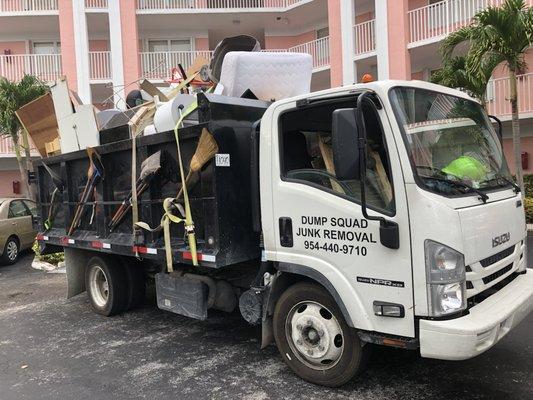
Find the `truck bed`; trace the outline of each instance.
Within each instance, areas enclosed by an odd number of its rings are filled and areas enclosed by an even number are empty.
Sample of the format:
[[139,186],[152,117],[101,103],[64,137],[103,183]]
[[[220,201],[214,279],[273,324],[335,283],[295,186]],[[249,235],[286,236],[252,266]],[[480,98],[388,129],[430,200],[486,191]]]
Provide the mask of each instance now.
[[[269,104],[262,101],[200,94],[198,98],[198,110],[179,132],[183,163],[186,174],[203,128],[207,128],[213,135],[219,147],[219,154],[229,155],[229,166],[217,166],[212,159],[188,184],[191,208],[198,245],[198,259],[202,266],[218,268],[260,258],[259,234],[253,225],[251,193],[251,140],[252,124],[261,117]],[[131,211],[112,233],[108,227],[110,220],[131,189],[132,139],[127,139],[95,147],[96,152],[100,155],[105,172],[104,178],[97,183],[94,194],[84,208],[80,226],[70,236],[66,235],[87,180],[89,161],[86,151],[79,151],[36,161],[34,164],[38,186],[38,199],[40,214],[38,239],[43,254],[60,251],[62,247],[72,247],[128,256],[138,255],[144,258],[165,261],[163,231],[152,233],[142,230],[134,238]],[[137,177],[139,176],[141,163],[152,154],[162,151],[161,169],[152,180],[148,189],[138,199],[139,219],[154,227],[159,226],[163,213],[163,200],[168,197],[175,197],[181,186],[176,144],[173,131],[137,138]],[[185,239],[183,224],[171,224],[171,244],[174,263],[191,263],[191,255]],[[46,231],[43,225],[50,207],[52,194],[55,188],[50,175],[43,166],[43,161],[62,179],[64,189],[55,203],[56,212],[52,227]],[[106,132],[107,138],[114,133]]]

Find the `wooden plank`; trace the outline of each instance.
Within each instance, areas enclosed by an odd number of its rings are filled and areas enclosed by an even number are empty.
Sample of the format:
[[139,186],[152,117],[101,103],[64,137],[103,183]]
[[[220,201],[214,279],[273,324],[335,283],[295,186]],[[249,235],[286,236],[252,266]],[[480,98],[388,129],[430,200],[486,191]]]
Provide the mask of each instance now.
[[28,133],[34,145],[42,157],[46,157],[46,143],[54,141],[58,136],[58,126],[51,94],[47,93],[22,107],[15,112],[19,120]]
[[166,95],[162,92],[154,85],[152,83],[145,79],[140,84],[140,88],[146,92],[151,96],[153,97],[158,96],[159,100],[162,101],[169,101],[169,100]]

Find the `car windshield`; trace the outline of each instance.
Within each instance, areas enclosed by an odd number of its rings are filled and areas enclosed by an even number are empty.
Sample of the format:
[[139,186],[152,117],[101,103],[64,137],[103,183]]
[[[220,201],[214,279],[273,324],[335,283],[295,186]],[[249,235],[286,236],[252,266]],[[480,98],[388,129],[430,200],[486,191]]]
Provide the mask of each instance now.
[[499,139],[485,112],[478,103],[458,97],[424,89],[400,87],[391,90],[391,101],[398,121],[403,131],[408,152],[418,183],[431,190],[451,195],[482,191],[495,188],[513,186],[512,181]]

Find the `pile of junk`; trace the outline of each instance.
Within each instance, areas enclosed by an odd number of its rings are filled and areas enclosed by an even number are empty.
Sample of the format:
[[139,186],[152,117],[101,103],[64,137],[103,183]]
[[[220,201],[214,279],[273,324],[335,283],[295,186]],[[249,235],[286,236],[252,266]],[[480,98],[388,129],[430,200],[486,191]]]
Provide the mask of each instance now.
[[[83,104],[75,93],[69,89],[65,77],[56,81],[47,94],[18,110],[17,115],[42,158],[36,162],[39,186],[38,194],[43,227],[50,237],[56,235],[66,242],[69,238],[96,237],[116,238],[117,242],[146,243],[146,234],[156,243],[163,238],[168,269],[172,268],[171,241],[176,236],[182,236],[191,254],[193,265],[197,264],[194,214],[196,213],[196,232],[208,229],[209,210],[195,195],[189,203],[188,189],[194,185],[195,175],[213,159],[217,158],[217,165],[230,165],[229,154],[235,154],[250,146],[249,131],[254,121],[258,120],[273,101],[309,93],[312,73],[312,58],[310,54],[262,51],[259,43],[254,37],[243,35],[224,39],[215,47],[211,62],[199,57],[186,70],[179,64],[173,71],[174,79],[164,87],[141,78],[137,82],[140,88],[128,92],[125,109],[108,109],[99,111],[92,105]],[[245,123],[249,132],[230,140],[223,132],[231,123],[243,129]],[[231,163],[231,170],[238,167],[243,172],[250,166],[237,164],[238,156]],[[209,98],[212,107],[206,112],[199,103]],[[149,201],[137,200],[150,188]],[[217,179],[225,173],[233,180],[234,172],[218,172]],[[249,231],[242,231],[238,238],[250,237]],[[207,247],[209,234],[200,234]],[[147,154],[143,152],[148,142],[152,143]],[[172,223],[182,226],[178,233],[175,227],[171,229]],[[250,206],[243,201],[239,208],[246,209]],[[150,183],[159,178],[158,188]],[[227,194],[221,197],[223,202],[229,198]],[[197,210],[192,212],[190,202]],[[167,141],[171,134],[173,143]],[[172,172],[161,172],[170,168]]]
[[272,101],[308,93],[310,89],[312,70],[312,55],[300,53],[262,51],[260,44],[254,37],[242,35],[225,39],[216,46],[210,62],[199,56],[186,71],[180,64],[172,69],[172,79],[160,88],[143,77],[136,82],[140,88],[130,91],[124,100],[127,106],[125,110],[113,108],[100,111],[95,106],[83,104],[75,92],[69,90],[65,76],[52,84],[49,93],[19,109],[17,115],[42,157],[63,154],[134,137],[138,135],[149,135],[173,130],[179,121],[197,108],[196,98],[198,93],[211,93],[227,96]]

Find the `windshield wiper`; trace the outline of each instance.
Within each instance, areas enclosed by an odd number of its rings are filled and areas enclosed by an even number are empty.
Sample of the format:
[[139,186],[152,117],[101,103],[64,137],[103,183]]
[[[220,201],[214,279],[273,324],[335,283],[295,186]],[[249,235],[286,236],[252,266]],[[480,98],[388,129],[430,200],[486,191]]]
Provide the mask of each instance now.
[[421,178],[425,179],[429,179],[437,181],[446,183],[452,185],[461,187],[479,195],[479,200],[480,200],[484,203],[486,203],[489,198],[489,196],[481,191],[463,182],[455,181],[436,177],[428,176],[421,176]]
[[481,183],[486,183],[495,181],[500,180],[501,180],[508,184],[512,186],[515,193],[520,193],[521,191],[520,187],[514,182],[508,178],[502,175],[499,174],[492,178]]

